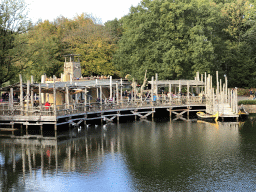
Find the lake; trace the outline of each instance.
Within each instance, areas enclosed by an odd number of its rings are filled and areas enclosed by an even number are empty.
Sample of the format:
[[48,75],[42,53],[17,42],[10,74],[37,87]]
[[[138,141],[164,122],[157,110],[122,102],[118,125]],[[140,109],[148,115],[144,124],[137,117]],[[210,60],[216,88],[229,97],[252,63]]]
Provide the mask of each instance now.
[[57,142],[53,140],[22,140],[0,139],[0,191],[38,191],[42,192],[53,191],[138,191],[256,191],[256,121],[253,117],[244,122],[228,122],[208,123],[201,121],[194,122],[176,121],[140,121],[115,124],[109,124],[105,127],[99,126],[82,127],[82,131],[74,130],[70,134],[73,138]]

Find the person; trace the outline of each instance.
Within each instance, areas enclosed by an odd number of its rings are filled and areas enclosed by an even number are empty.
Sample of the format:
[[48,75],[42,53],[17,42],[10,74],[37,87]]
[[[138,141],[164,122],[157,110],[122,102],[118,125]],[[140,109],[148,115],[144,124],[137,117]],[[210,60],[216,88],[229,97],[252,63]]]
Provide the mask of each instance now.
[[253,99],[253,94],[254,96],[252,88],[249,93],[250,95],[250,99]]
[[45,104],[45,109],[48,110],[49,110],[49,106],[51,106],[49,102],[47,100]]
[[127,98],[128,94],[128,93],[127,89],[124,93],[125,98]]

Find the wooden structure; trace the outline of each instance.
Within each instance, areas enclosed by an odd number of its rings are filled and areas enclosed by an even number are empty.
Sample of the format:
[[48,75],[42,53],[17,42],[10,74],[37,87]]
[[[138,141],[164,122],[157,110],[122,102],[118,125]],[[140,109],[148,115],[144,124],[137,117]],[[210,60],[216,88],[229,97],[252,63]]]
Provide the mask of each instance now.
[[[172,114],[176,115],[175,119],[188,120],[190,112],[205,111],[213,111],[217,109],[215,102],[220,97],[224,101],[231,101],[233,108],[236,108],[234,96],[229,98],[223,96],[226,89],[217,89],[221,95],[213,96],[213,90],[210,76],[203,78],[203,74],[200,81],[198,73],[194,80],[171,80],[159,81],[157,76],[147,83],[151,84],[151,88],[146,95],[141,94],[137,94],[138,89],[130,83],[121,79],[113,80],[112,77],[105,79],[77,80],[72,78],[67,82],[58,81],[54,76],[51,82],[47,81],[42,76],[43,83],[33,83],[33,76],[25,85],[20,74],[20,84],[18,84],[0,89],[8,92],[10,96],[8,102],[4,102],[0,104],[0,133],[9,132],[8,136],[16,136],[15,131],[26,137],[35,137],[29,133],[29,127],[36,127],[40,130],[38,137],[42,137],[44,127],[53,127],[54,131],[54,136],[57,137],[57,130],[61,131],[63,126],[78,126],[82,123],[86,124],[90,120],[110,121],[117,120],[122,117],[131,116],[137,117],[144,119],[151,115],[153,119],[156,110],[163,109],[169,111],[171,121]],[[124,87],[131,87],[129,96],[123,96]],[[19,94],[19,101],[13,97],[14,92]],[[43,105],[47,101],[51,103],[51,107]],[[187,115],[187,119],[182,116]]]

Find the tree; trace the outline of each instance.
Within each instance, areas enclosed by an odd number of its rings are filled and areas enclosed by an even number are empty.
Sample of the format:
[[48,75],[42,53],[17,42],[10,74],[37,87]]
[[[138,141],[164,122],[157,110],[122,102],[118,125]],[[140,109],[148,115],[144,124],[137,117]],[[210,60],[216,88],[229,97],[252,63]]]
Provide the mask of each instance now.
[[209,12],[209,2],[206,1],[202,3],[195,1],[189,1],[185,3],[180,1],[154,1],[144,0],[136,7],[132,7],[130,13],[122,19],[124,33],[118,45],[118,49],[115,54],[114,58],[114,62],[123,75],[130,74],[136,78],[142,80],[144,71],[148,70],[149,76],[153,76],[157,72],[160,79],[166,79],[189,78],[193,77],[195,71],[199,70],[201,72],[207,71],[210,72],[214,54],[214,49],[209,37],[208,23],[205,18]]
[[115,69],[112,63],[111,59],[114,52],[116,48],[116,36],[107,28],[102,25],[97,24],[94,19],[89,16],[85,14],[81,14],[76,17],[71,21],[67,20],[65,22],[69,23],[70,28],[64,31],[64,41],[68,46],[68,50],[73,53],[80,54],[81,56],[81,64],[82,72],[83,76],[100,75],[113,75],[119,73]]
[[18,72],[20,72],[24,67],[19,61],[24,49],[22,49],[25,43],[22,38],[18,38],[18,36],[26,31],[29,23],[26,17],[26,3],[22,0],[19,1],[3,0],[0,5],[0,69],[1,67],[0,74],[0,87],[4,83],[9,81],[13,81]]
[[27,42],[26,53],[23,58],[26,59],[27,66],[25,72],[27,76],[33,75],[35,80],[39,82],[41,75],[45,74],[49,77],[55,75],[59,77],[63,69],[63,60],[62,55],[66,55],[63,51],[62,35],[55,24],[50,22],[47,20],[42,22],[38,22],[35,26],[32,27],[26,35],[28,40]]

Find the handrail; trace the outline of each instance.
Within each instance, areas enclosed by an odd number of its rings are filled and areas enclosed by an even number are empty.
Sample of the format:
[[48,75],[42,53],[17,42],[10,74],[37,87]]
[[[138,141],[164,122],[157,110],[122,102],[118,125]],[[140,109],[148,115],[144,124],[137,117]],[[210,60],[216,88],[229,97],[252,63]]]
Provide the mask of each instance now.
[[[167,97],[159,97],[158,100],[154,101],[150,98],[146,99],[146,98],[140,99],[142,98],[136,98],[132,100],[128,99],[124,99],[121,101],[117,102],[110,101],[112,102],[101,102],[87,103],[86,106],[82,103],[75,103],[67,105],[68,104],[56,105],[56,115],[59,116],[73,114],[90,112],[103,111],[134,108],[147,107],[153,107],[185,105],[198,104],[205,104],[207,99],[204,99],[200,96],[189,96],[191,97],[183,96],[179,97],[173,97],[170,99]],[[15,115],[28,116],[54,116],[54,109],[53,105],[51,106],[36,106],[31,106],[31,104],[27,107],[23,107],[16,103],[12,106],[9,105],[9,103],[0,103],[0,115],[5,116]]]

